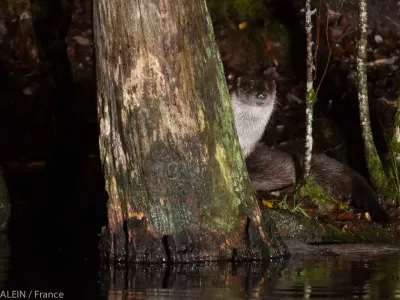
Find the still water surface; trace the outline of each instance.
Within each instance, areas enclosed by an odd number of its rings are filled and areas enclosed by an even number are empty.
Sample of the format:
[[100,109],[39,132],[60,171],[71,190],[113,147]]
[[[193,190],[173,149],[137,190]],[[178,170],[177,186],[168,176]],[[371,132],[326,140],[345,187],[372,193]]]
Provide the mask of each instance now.
[[383,299],[400,299],[400,255],[386,255],[379,257],[371,258],[361,257],[339,257],[335,256],[304,259],[300,257],[294,257],[286,261],[272,263],[268,266],[255,262],[237,266],[230,264],[221,264],[183,265],[170,268],[162,268],[138,266],[128,274],[121,270],[115,270],[111,272],[102,271],[102,294],[105,299],[271,299]]
[[23,261],[9,261],[7,254],[0,258],[0,291],[22,291],[39,290],[43,292],[64,292],[64,299],[109,299],[113,300],[142,299],[267,299],[366,299],[381,300],[400,299],[400,255],[381,255],[373,258],[363,255],[349,257],[339,256],[318,256],[312,257],[296,256],[289,259],[270,263],[252,262],[237,265],[229,263],[183,264],[169,267],[164,265],[136,265],[127,271],[124,267],[116,268],[103,267],[99,270],[97,262],[90,263],[86,260],[71,262],[65,259],[69,256],[63,255],[64,260],[58,258],[47,263],[33,259]]

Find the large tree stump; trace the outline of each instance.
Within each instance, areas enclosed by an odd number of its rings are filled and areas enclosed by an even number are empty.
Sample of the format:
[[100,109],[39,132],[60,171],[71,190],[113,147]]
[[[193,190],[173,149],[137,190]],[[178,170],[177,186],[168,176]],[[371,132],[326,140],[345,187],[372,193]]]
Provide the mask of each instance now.
[[205,1],[199,0],[185,1],[181,0],[171,1],[96,0],[94,4],[94,28],[95,38],[98,110],[100,125],[100,148],[109,199],[108,206],[108,228],[104,230],[102,240],[103,250],[111,260],[139,262],[227,260],[232,259],[259,259],[280,256],[288,253],[276,232],[275,226],[268,216],[263,217],[253,194],[243,161],[235,131],[231,106],[222,67]]

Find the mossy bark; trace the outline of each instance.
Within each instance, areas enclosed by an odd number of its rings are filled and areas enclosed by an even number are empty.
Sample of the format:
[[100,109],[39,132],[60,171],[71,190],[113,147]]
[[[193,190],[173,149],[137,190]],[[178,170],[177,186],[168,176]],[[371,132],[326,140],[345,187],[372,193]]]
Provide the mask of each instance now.
[[399,158],[400,152],[400,89],[397,93],[397,104],[396,111],[394,119],[394,124],[393,135],[391,141],[391,148],[394,152],[397,163],[399,164],[400,160],[400,156]]
[[311,0],[306,0],[306,24],[307,50],[306,65],[307,63],[307,76],[306,99],[306,134],[305,153],[303,167],[303,177],[304,181],[310,174],[313,143],[312,127],[313,121],[313,110],[314,104],[316,100],[316,95],[313,88],[313,74],[314,68],[313,55],[312,50],[313,50],[312,27],[312,21],[311,21],[313,12],[311,9]]
[[389,160],[389,165],[387,166],[389,177],[389,181],[393,189],[394,193],[393,194],[393,198],[392,202],[395,204],[400,204],[400,91],[398,91],[396,112],[394,117],[394,121],[393,132],[391,140],[388,140]]
[[113,261],[144,261],[148,262],[171,261],[198,261],[228,259],[259,259],[288,254],[268,216],[263,217],[253,194],[240,151],[234,127],[232,111],[221,62],[214,39],[212,26],[204,0],[176,1],[172,4],[168,1],[99,0],[94,2],[94,29],[95,37],[98,110],[100,126],[100,148],[109,199],[108,204],[108,228],[104,228],[102,241],[103,253]]
[[368,98],[367,77],[367,70],[366,66],[367,58],[367,39],[368,35],[367,30],[367,22],[368,18],[367,9],[367,0],[359,0],[359,21],[360,35],[358,43],[357,68],[358,93],[360,116],[361,128],[367,164],[371,181],[374,187],[383,195],[387,194],[388,184],[388,180],[374,143],[371,129]]

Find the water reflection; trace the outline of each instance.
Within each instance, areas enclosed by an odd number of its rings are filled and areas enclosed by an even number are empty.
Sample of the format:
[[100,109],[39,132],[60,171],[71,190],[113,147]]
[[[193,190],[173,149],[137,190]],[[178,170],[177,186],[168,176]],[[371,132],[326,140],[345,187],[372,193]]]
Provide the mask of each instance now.
[[102,269],[100,273],[102,294],[105,298],[114,300],[121,299],[375,299],[400,299],[400,256],[386,256],[376,258],[349,258],[333,256],[305,260],[299,256],[286,261],[273,262],[268,265],[258,262],[253,262],[237,265],[229,263],[212,263],[192,265],[184,264],[170,267],[161,265],[136,265],[127,272],[124,268]]
[[357,299],[388,300],[400,298],[400,256],[388,255],[373,258],[369,257],[318,256],[314,257],[297,256],[285,261],[276,261],[269,264],[258,262],[251,262],[240,264],[220,263],[183,264],[171,266],[137,264],[127,270],[124,266],[98,269],[99,261],[88,258],[68,260],[72,256],[69,252],[47,258],[29,257],[23,261],[20,256],[9,261],[6,254],[0,261],[0,291],[25,291],[38,290],[42,292],[63,292],[66,296],[62,299],[108,299],[112,300],[127,299],[270,299]]

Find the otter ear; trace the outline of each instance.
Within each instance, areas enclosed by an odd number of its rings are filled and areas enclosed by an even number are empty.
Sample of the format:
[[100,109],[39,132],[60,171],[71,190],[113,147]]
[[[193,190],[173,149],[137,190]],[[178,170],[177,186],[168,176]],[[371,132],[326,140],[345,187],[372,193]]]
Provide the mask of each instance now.
[[268,81],[264,81],[264,86],[267,91],[271,92],[275,92],[276,90],[276,85],[274,80],[273,80],[269,82]]

